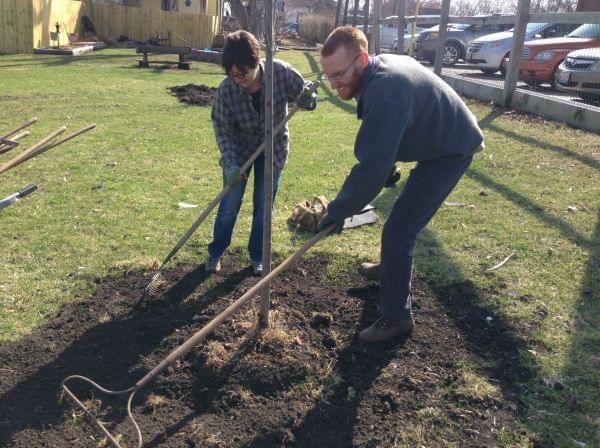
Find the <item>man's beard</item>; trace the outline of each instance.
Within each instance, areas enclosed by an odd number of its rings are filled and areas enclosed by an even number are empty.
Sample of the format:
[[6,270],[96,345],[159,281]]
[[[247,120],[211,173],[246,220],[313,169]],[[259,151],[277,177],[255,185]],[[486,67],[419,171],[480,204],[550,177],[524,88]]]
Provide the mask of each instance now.
[[353,69],[352,76],[350,80],[342,86],[342,89],[338,89],[338,93],[340,97],[344,100],[349,100],[353,98],[356,94],[360,86],[362,79],[362,74],[359,70]]

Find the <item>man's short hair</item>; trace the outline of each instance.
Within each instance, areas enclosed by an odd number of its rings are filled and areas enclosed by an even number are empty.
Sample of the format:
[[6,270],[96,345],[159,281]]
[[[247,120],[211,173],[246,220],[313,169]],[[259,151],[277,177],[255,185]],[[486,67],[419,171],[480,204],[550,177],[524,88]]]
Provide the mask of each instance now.
[[331,32],[327,38],[321,50],[321,55],[327,57],[331,55],[341,47],[345,47],[349,50],[356,53],[363,52],[368,52],[368,42],[363,32],[356,28],[352,27],[338,27]]
[[254,35],[244,30],[240,30],[231,33],[226,37],[226,41],[224,45],[221,64],[227,74],[229,73],[234,65],[240,70],[247,68],[253,69],[257,67],[260,59],[260,44]]

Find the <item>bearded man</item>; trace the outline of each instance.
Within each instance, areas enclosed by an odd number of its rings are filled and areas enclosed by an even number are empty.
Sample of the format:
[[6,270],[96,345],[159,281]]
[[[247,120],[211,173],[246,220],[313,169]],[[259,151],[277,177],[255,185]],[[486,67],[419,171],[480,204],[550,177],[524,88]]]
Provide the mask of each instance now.
[[395,162],[416,162],[383,227],[381,242],[381,263],[365,263],[358,269],[365,277],[380,280],[379,309],[381,316],[370,326],[359,333],[359,339],[369,342],[386,341],[398,335],[412,333],[414,326],[411,307],[410,286],[414,252],[418,236],[456,185],[471,163],[474,154],[483,148],[483,136],[476,119],[459,96],[441,79],[413,59],[405,56],[391,55],[369,56],[367,40],[361,31],[350,27],[339,27],[329,35],[321,50],[321,66],[331,85],[343,100],[355,99],[357,103],[357,115],[362,122],[355,141],[354,154],[358,161],[351,170],[335,199],[328,205],[327,212],[319,223],[320,231],[334,222],[340,232],[345,218],[358,212],[378,195],[384,185]]

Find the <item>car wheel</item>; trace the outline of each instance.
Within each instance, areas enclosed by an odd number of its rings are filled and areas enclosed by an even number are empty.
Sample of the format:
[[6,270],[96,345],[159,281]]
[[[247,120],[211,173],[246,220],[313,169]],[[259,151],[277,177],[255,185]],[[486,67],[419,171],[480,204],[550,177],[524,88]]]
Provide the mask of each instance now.
[[503,60],[500,67],[500,71],[503,77],[505,77],[507,72],[507,69],[506,64]]
[[461,49],[458,44],[451,42],[447,42],[444,49],[443,61],[444,65],[451,66],[455,65],[460,57],[461,53]]
[[480,69],[482,73],[489,76],[494,74],[498,70],[490,69]]
[[557,65],[552,73],[552,74],[549,81],[550,85],[551,86],[553,90],[558,90],[556,87],[557,80],[556,75],[557,75],[558,67],[562,62],[561,60]]

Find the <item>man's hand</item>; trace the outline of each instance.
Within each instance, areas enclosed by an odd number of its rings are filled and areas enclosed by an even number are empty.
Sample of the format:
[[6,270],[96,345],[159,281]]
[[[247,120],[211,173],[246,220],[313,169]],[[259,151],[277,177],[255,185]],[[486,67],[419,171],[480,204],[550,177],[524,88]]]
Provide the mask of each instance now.
[[245,173],[242,173],[238,170],[240,169],[236,167],[232,169],[226,174],[226,184],[231,188],[233,188],[240,184],[240,183],[246,179],[246,177]]
[[309,86],[304,88],[304,89],[298,96],[295,101],[297,106],[305,110],[312,111],[316,109],[317,103],[317,96],[316,91],[313,92],[310,86]]
[[321,219],[318,224],[318,231],[320,232],[330,225],[335,223],[335,226],[333,230],[333,234],[334,233],[340,234],[342,232],[343,228],[344,222],[336,222],[327,212]]

